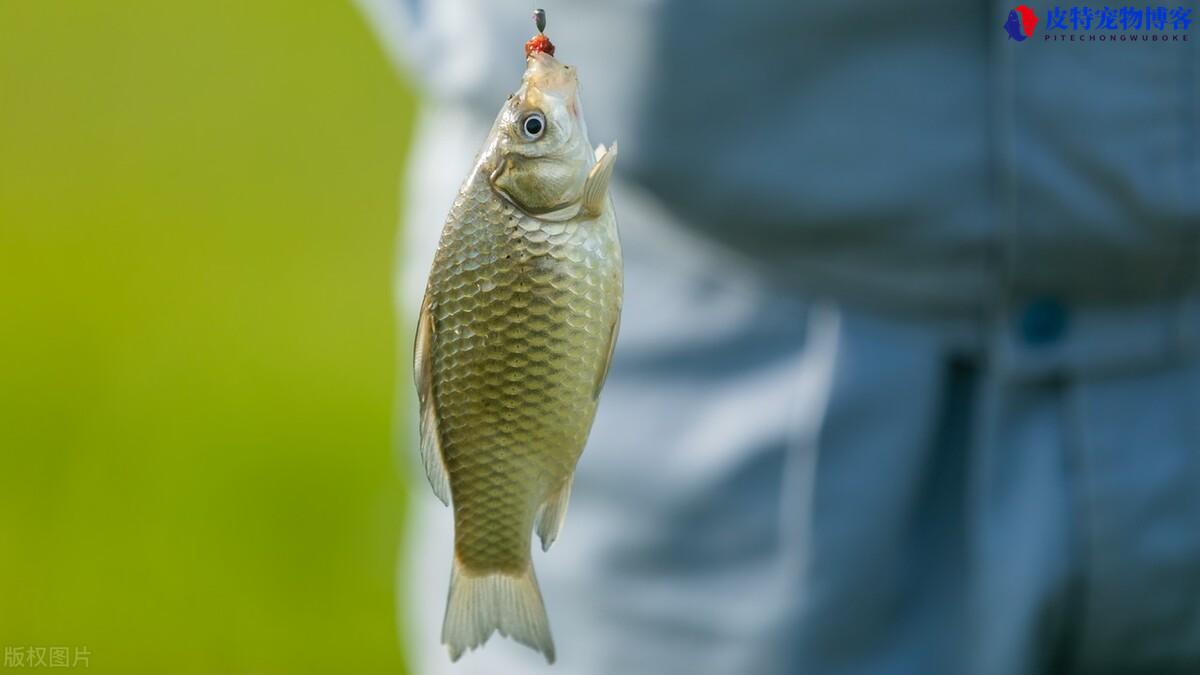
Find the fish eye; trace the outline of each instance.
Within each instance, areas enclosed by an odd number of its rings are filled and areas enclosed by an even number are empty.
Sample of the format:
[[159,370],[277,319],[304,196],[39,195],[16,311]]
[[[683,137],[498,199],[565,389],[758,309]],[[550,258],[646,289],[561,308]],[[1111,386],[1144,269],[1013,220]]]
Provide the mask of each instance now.
[[530,140],[534,140],[540,137],[543,133],[545,129],[545,118],[540,112],[532,112],[525,117],[521,124],[522,131],[525,137]]

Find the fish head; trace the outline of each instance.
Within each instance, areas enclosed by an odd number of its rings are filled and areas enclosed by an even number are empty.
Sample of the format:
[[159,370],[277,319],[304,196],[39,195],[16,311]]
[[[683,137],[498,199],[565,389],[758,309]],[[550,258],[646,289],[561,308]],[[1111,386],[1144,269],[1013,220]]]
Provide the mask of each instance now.
[[524,211],[534,215],[547,215],[570,210],[581,201],[589,169],[594,162],[580,100],[576,68],[563,64],[549,54],[534,51],[529,57],[521,88],[508,100],[497,119],[494,131],[492,187]]

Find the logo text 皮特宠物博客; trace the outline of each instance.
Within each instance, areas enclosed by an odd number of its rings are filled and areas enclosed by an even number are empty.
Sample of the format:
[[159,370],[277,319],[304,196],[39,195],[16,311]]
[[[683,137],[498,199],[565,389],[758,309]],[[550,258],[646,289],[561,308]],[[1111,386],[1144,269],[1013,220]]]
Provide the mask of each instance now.
[[[1184,6],[1169,7],[1160,5],[1103,7],[1077,5],[1065,7],[1054,6],[1046,10],[1041,42],[1155,42],[1159,43],[1178,42],[1189,42],[1193,9]],[[1019,5],[1010,11],[1003,27],[1011,40],[1022,42],[1033,36],[1040,20],[1035,11],[1024,5]]]

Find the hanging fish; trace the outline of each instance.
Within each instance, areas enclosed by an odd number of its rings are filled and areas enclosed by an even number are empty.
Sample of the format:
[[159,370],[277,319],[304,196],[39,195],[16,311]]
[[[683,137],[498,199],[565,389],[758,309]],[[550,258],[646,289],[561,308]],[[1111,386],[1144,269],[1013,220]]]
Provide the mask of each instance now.
[[536,529],[544,551],[555,541],[565,516],[575,468],[589,433],[617,337],[622,297],[622,260],[609,184],[618,147],[590,146],[580,99],[576,70],[556,60],[553,46],[543,33],[545,12],[537,11],[539,34],[526,44],[526,66],[521,87],[503,106],[446,219],[420,312],[413,361],[420,411],[421,452],[429,482],[440,501],[454,506],[454,560],[442,636],[452,660],[485,643],[495,630],[541,652],[552,664],[556,650],[530,556],[531,531]]

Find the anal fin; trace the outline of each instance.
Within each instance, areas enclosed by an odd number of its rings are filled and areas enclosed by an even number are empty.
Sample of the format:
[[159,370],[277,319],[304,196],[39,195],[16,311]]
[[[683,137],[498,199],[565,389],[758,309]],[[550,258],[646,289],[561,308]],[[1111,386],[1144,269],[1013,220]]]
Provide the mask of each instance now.
[[551,546],[557,538],[565,517],[573,483],[573,475],[566,479],[561,488],[552,495],[540,506],[535,519],[535,529],[541,541],[543,551],[548,551]]

